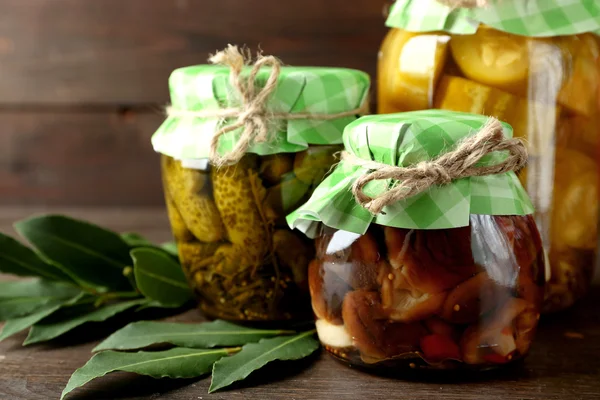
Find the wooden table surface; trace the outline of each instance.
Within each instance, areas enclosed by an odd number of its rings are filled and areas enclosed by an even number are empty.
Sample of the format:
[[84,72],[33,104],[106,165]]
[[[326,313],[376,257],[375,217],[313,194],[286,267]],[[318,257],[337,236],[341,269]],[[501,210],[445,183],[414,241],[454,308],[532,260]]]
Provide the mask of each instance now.
[[[600,399],[600,287],[596,286],[590,295],[569,312],[546,317],[542,319],[537,339],[530,355],[523,364],[490,374],[467,374],[459,376],[396,378],[376,376],[345,366],[321,352],[304,361],[274,364],[252,375],[251,379],[228,390],[208,395],[209,379],[181,380],[159,380],[123,373],[113,374],[97,380],[73,393],[70,399],[258,399],[432,399],[544,399]],[[73,371],[84,364],[90,357],[90,351],[107,332],[99,331],[98,325],[88,325],[66,338],[44,345],[21,347],[26,334],[21,334],[0,343],[0,400],[36,400],[57,399]],[[156,241],[169,240],[166,217],[161,209],[88,209],[48,210],[20,208],[0,208],[0,232],[11,232],[11,222],[35,212],[59,212],[87,219],[119,231],[137,231]],[[198,311],[193,310],[170,319],[180,321],[198,322],[203,320]]]

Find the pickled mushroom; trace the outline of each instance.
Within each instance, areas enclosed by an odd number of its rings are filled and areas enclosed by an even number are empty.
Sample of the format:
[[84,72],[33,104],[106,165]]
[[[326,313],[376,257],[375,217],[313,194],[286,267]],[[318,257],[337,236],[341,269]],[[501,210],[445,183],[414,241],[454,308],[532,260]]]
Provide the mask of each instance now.
[[486,272],[480,272],[472,278],[466,281],[461,283],[451,290],[443,305],[440,317],[447,321],[456,324],[467,324],[476,322],[484,315],[505,302],[510,295],[510,289],[499,284],[491,279]]
[[338,348],[344,348],[351,347],[353,343],[350,335],[343,325],[334,325],[323,319],[318,319],[315,323],[317,332],[319,339],[323,345]]
[[480,324],[470,326],[464,333],[461,339],[460,344],[461,352],[463,361],[469,364],[480,364],[489,362],[494,363],[504,363],[509,361],[513,358],[513,353],[517,348],[515,341],[515,330],[514,326],[516,317],[528,308],[528,303],[522,299],[510,298],[507,302],[498,309],[498,311],[486,319]]
[[309,286],[313,311],[317,319],[323,319],[333,324],[338,325],[343,324],[342,315],[342,303],[347,293],[351,291],[351,287],[336,274],[331,272],[328,267],[331,263],[314,260],[309,263],[308,272]]
[[362,360],[366,363],[375,363],[382,360],[418,350],[421,337],[428,333],[421,323],[395,323],[387,320],[382,309],[378,293],[359,290],[348,293],[344,300],[342,314],[345,327],[352,338],[354,346],[359,350]]
[[385,240],[388,250],[389,261],[394,271],[393,289],[405,289],[426,294],[435,294],[448,290],[463,281],[473,276],[479,269],[473,259],[471,249],[471,231],[470,227],[441,230],[414,230],[385,227]]

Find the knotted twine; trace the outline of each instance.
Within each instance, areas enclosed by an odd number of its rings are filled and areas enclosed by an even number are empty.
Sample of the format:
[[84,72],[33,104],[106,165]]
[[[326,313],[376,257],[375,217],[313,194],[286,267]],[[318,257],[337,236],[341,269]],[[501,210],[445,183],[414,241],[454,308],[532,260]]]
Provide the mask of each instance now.
[[[281,70],[282,64],[276,57],[259,55],[252,67],[247,79],[241,77],[244,66],[250,62],[251,57],[241,53],[237,46],[229,45],[226,49],[217,53],[209,58],[209,62],[216,65],[223,65],[231,68],[229,77],[231,86],[240,99],[240,106],[207,111],[197,111],[178,110],[171,107],[167,108],[168,116],[203,118],[218,118],[223,120],[233,118],[237,118],[233,123],[223,125],[213,136],[211,140],[209,157],[212,164],[218,167],[235,164],[241,160],[251,146],[255,144],[269,142],[270,138],[270,128],[273,122],[284,120],[298,120],[303,119],[323,121],[335,120],[340,118],[368,114],[368,99],[356,109],[333,114],[299,113],[276,113],[269,110],[267,106],[270,96],[276,89]],[[218,154],[219,139],[224,135],[240,128],[244,128],[237,142],[231,151],[223,155]],[[263,88],[257,88],[255,80],[262,67],[270,67],[271,71]]]
[[[508,139],[504,137],[501,123],[496,118],[490,118],[483,128],[476,134],[465,139],[458,144],[455,149],[444,154],[432,160],[424,161],[410,167],[398,167],[362,159],[346,151],[342,152],[341,159],[346,162],[369,170],[370,172],[358,178],[352,186],[352,192],[357,202],[363,207],[375,215],[381,213],[384,207],[419,194],[436,185],[446,185],[457,179],[506,173],[510,171],[517,171],[526,165],[528,154],[524,143],[519,139]],[[370,197],[364,193],[364,188],[369,182],[390,179],[397,181],[390,189],[374,198]],[[509,151],[507,159],[498,164],[490,166],[475,166],[485,155],[500,151]]]

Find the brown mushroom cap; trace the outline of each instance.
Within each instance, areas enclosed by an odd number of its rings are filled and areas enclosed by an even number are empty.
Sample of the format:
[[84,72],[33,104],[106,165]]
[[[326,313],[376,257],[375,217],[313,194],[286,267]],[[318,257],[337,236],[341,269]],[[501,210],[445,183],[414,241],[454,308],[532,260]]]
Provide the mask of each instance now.
[[439,230],[414,230],[386,227],[384,232],[390,263],[394,269],[400,271],[403,279],[396,279],[395,287],[433,294],[445,291],[474,275],[478,270],[471,253],[471,231],[469,227]]
[[480,364],[488,362],[490,355],[500,356],[493,358],[496,362],[509,362],[511,353],[518,349],[515,340],[515,319],[523,312],[528,309],[528,303],[524,300],[516,298],[510,298],[504,305],[488,318],[477,325],[470,326],[464,333],[460,341],[460,345],[463,361],[469,364]]
[[326,320],[333,324],[340,325],[343,323],[342,318],[342,304],[344,297],[352,288],[328,267],[332,264],[326,261],[313,260],[309,265],[308,276],[312,307],[317,318]]
[[510,294],[511,288],[502,286],[491,279],[486,272],[481,272],[470,279],[457,285],[449,294],[445,301],[440,314],[441,318],[451,323],[458,324],[467,324],[477,322],[483,315],[505,303]]
[[420,338],[427,334],[427,330],[419,323],[408,324],[391,322],[385,318],[385,314],[382,309],[378,293],[360,290],[347,293],[344,301],[342,313],[345,327],[353,339],[353,343],[360,352],[362,360],[367,363],[373,363],[418,350]]
[[383,309],[391,320],[401,322],[411,322],[426,319],[438,313],[442,307],[447,296],[446,292],[432,294],[419,292],[418,290],[413,290],[398,288],[394,288],[394,282],[399,272],[389,268],[389,274],[383,273],[381,279],[381,297]]

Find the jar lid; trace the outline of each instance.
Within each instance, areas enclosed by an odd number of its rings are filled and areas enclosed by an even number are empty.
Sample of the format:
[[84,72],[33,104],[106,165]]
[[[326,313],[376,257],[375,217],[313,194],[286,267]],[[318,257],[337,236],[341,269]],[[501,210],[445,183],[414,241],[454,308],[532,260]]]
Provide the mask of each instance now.
[[[317,67],[281,67],[277,65],[276,84],[269,93],[263,109],[253,111],[268,119],[265,136],[269,139],[259,143],[251,143],[247,151],[261,155],[303,151],[311,144],[341,144],[344,127],[359,117],[358,113],[348,116],[351,111],[367,108],[370,79],[367,73],[352,69]],[[177,69],[172,73],[169,81],[172,105],[167,118],[152,137],[152,143],[155,151],[179,159],[199,159],[209,157],[212,138],[224,128],[240,122],[237,115],[246,111],[244,102],[248,100],[231,79],[231,68],[220,65],[199,65]],[[237,127],[219,137],[217,153],[224,154],[232,151],[245,127],[236,125]],[[266,66],[257,70],[252,85],[257,96],[264,89],[275,68]],[[242,83],[246,84],[253,70],[252,66],[244,66],[240,75]],[[319,116],[328,115],[346,115],[333,119],[301,117],[308,114]],[[227,116],[228,109],[234,111],[235,116]],[[288,119],[277,116],[293,115]]]
[[[361,166],[343,157],[331,174],[317,187],[309,201],[287,217],[288,224],[312,237],[318,234],[320,223],[330,227],[360,234],[364,234],[371,223],[394,227],[412,229],[442,229],[468,226],[470,214],[499,215],[527,215],[534,212],[533,205],[515,173],[511,171],[497,174],[461,178],[442,185],[434,185],[416,195],[385,206],[382,213],[373,214],[358,204],[353,191],[355,183],[358,179],[372,172],[369,166]],[[486,127],[489,120],[486,116],[441,110],[427,110],[395,114],[366,116],[348,125],[344,133],[345,152],[360,159],[397,167],[410,167],[426,161],[439,160],[439,156],[454,150],[468,138],[474,137]],[[364,188],[364,193],[373,198],[399,185],[398,181],[380,178],[369,182]],[[480,158],[475,167],[495,166],[505,162],[509,156],[508,151],[493,151]],[[501,123],[498,134],[502,141],[512,138],[512,128],[507,123]]]
[[596,0],[489,0],[490,4],[484,7],[466,8],[453,8],[443,4],[437,0],[397,0],[393,7],[385,25],[415,32],[444,31],[455,34],[474,34],[481,23],[502,31],[524,36],[543,37],[578,34],[588,32],[600,33],[600,6]]

